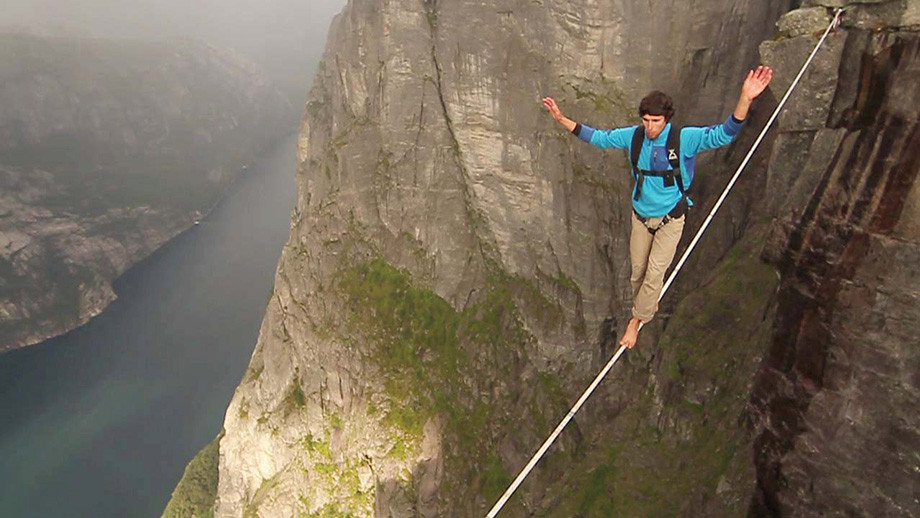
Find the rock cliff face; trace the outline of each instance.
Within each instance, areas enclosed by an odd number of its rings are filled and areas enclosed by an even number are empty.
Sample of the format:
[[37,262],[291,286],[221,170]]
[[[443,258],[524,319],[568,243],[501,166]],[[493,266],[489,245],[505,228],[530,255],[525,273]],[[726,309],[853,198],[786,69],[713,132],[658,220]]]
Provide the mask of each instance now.
[[287,100],[246,63],[211,48],[188,42],[173,45],[0,34],[0,237],[0,351],[34,343],[72,329],[97,314],[115,298],[110,282],[203,215],[257,152],[294,125],[296,119]]
[[[920,331],[915,324],[920,314],[917,261],[920,243],[920,181],[920,128],[916,85],[920,78],[920,6],[915,2],[877,2],[876,6],[858,7],[848,18],[849,29],[835,36],[809,80],[808,88],[814,95],[783,119],[769,174],[770,184],[793,194],[772,209],[778,223],[765,254],[783,275],[775,303],[779,309],[772,339],[752,393],[758,426],[754,451],[758,483],[753,509],[755,515],[914,516],[920,514],[917,489],[920,478],[920,422],[916,410],[920,401]],[[812,37],[795,35],[764,45],[763,52],[778,63],[804,53]]]
[[[629,200],[625,157],[588,148],[555,126],[539,105],[541,95],[555,95],[570,117],[598,126],[629,125],[641,95],[655,87],[676,93],[682,123],[714,123],[728,117],[744,72],[762,55],[777,68],[780,93],[830,20],[824,7],[794,11],[773,26],[790,2],[507,2],[355,1],[335,20],[301,133],[298,208],[251,365],[228,409],[220,451],[217,515],[482,516],[611,353],[629,306],[627,249]],[[909,476],[915,475],[916,401],[916,332],[907,324],[919,305],[910,282],[917,235],[915,140],[913,4],[877,1],[851,10],[846,29],[835,35],[685,272],[662,312],[506,508],[507,516],[724,516],[863,512],[876,515],[916,512]],[[704,162],[694,187],[701,213],[711,204],[777,101],[767,97],[758,106],[738,143]],[[864,497],[851,490],[864,463],[880,458],[899,467]],[[885,432],[876,440],[864,438],[880,424]],[[885,406],[869,391],[884,386]],[[896,275],[879,276],[899,264]]]

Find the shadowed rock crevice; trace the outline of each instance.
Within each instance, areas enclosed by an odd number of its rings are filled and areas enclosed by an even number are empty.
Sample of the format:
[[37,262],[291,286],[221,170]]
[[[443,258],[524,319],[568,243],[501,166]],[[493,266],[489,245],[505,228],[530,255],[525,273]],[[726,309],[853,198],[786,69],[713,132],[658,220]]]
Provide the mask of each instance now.
[[487,222],[482,214],[478,212],[471,188],[471,180],[467,165],[464,159],[464,152],[458,139],[445,96],[442,67],[438,58],[438,25],[437,0],[423,0],[424,8],[432,42],[430,52],[433,69],[435,73],[434,83],[445,126],[450,138],[456,164],[461,175],[460,181],[465,200],[465,204],[470,230],[478,242],[478,250],[482,260],[487,264],[500,262],[497,252],[488,237],[490,233]]

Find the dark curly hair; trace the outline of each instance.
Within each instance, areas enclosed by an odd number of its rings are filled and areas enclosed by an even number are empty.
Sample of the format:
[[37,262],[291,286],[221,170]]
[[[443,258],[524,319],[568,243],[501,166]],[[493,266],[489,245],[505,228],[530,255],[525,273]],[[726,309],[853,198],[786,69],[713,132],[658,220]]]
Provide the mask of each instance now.
[[641,100],[639,107],[639,113],[640,117],[646,115],[663,115],[668,122],[675,115],[674,103],[670,96],[660,91],[652,91]]

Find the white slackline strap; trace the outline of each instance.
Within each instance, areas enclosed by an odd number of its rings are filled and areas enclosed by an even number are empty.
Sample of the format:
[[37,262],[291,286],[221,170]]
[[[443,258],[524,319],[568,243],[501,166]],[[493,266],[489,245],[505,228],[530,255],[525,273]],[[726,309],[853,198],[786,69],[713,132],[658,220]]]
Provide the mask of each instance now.
[[[832,21],[781,100],[774,112],[706,219],[675,267],[662,289],[659,298],[659,302],[671,285],[692,251],[731,190],[743,170],[760,144],[804,74],[806,70],[831,31],[838,26],[844,9],[838,9]],[[489,512],[486,518],[494,518],[528,475],[567,425],[626,350],[626,346],[621,346],[584,392],[575,404],[525,466]]]

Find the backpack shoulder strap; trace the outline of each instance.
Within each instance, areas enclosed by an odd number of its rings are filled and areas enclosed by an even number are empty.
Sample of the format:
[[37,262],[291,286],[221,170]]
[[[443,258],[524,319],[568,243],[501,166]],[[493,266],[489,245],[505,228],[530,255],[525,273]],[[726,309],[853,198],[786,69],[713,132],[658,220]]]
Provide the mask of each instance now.
[[643,142],[645,138],[645,131],[643,126],[639,124],[634,131],[630,148],[630,156],[633,172],[634,175],[638,175],[639,171],[638,163]]
[[679,191],[683,194],[685,193],[685,188],[683,184],[683,180],[681,170],[680,135],[683,128],[672,125],[667,139],[666,148],[668,155],[668,160],[672,168],[675,172],[674,174]]
[[667,139],[666,147],[668,155],[668,159],[672,168],[676,170],[681,168],[680,159],[680,134],[683,128],[672,126]]
[[644,174],[639,168],[638,164],[642,146],[645,138],[645,133],[644,126],[640,124],[634,132],[630,148],[630,158],[632,166],[632,172],[636,180],[636,185],[635,189],[634,200],[638,201],[640,199],[642,187],[644,182]]

